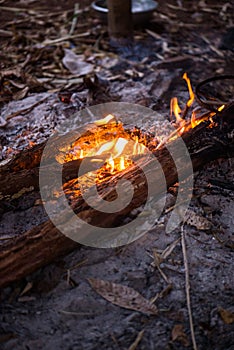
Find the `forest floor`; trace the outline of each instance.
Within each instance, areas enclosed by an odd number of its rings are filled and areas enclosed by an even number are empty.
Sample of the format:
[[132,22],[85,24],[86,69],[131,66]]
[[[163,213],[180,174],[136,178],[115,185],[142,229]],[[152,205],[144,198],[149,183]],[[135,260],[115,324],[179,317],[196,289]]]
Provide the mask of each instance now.
[[[183,224],[171,233],[165,233],[165,227],[176,199],[176,185],[167,193],[167,209],[152,229],[138,240],[124,247],[113,249],[100,249],[83,246],[1,291],[0,318],[0,348],[5,350],[36,349],[61,349],[166,350],[196,349],[190,333],[194,330],[198,350],[234,350],[233,264],[234,200],[233,182],[234,162],[232,158],[212,161],[200,171],[194,174],[194,186],[190,209],[194,214],[194,220]],[[234,73],[233,49],[233,33],[227,31],[234,26],[232,1],[160,1],[151,21],[142,28],[135,28],[133,46],[116,50],[110,47],[106,26],[90,8],[90,1],[80,1],[76,25],[72,28],[75,0],[47,1],[22,0],[17,2],[0,0],[0,77],[1,81],[0,100],[0,163],[5,161],[21,151],[46,140],[59,125],[83,107],[110,101],[128,102],[149,107],[169,119],[170,99],[176,95],[182,105],[188,98],[187,87],[181,76],[187,71],[193,86],[213,75]],[[30,193],[10,203],[0,203],[0,234],[1,243],[11,239],[48,218],[39,200],[40,193]],[[158,309],[157,315],[149,315],[116,305],[102,298],[89,282],[91,278],[115,283],[132,288],[144,296],[145,300],[153,300]],[[187,306],[188,288],[186,281],[187,268],[189,273],[191,310]],[[233,98],[233,86],[230,82],[222,89],[227,89]],[[98,78],[94,84],[87,83],[87,77],[93,78],[95,74]],[[184,243],[186,248],[188,262],[183,247]],[[188,319],[193,318],[193,328]]]

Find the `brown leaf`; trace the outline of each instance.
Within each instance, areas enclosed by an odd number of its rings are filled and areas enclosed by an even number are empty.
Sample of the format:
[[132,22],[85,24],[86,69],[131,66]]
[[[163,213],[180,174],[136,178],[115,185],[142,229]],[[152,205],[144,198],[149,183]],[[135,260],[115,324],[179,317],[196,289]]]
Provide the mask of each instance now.
[[211,222],[204,217],[195,213],[195,212],[189,209],[188,209],[186,213],[185,218],[186,223],[197,228],[199,230],[209,230],[212,226]]
[[20,100],[26,97],[27,94],[29,90],[29,88],[27,85],[24,89],[20,90],[13,95],[13,99],[16,100]]
[[113,283],[109,281],[106,281],[98,279],[90,278],[88,280],[93,289],[104,298],[110,302],[121,307],[129,309],[134,310],[150,315],[157,315],[157,310],[156,306],[142,296],[142,295],[132,288],[119,284]]
[[183,327],[181,324],[178,324],[174,326],[172,330],[172,341],[180,341],[183,346],[187,347],[189,346],[189,342],[187,336],[184,332]]
[[225,324],[230,324],[234,323],[234,313],[229,310],[221,308],[219,308],[219,313],[221,317]]

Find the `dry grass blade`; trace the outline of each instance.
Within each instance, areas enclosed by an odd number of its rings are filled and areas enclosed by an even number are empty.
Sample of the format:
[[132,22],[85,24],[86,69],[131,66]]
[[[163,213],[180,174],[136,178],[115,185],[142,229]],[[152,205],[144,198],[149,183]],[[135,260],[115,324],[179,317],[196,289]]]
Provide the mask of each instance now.
[[153,249],[154,267],[155,265],[165,281],[170,285],[171,285],[171,283],[167,276],[165,274],[160,267],[160,265],[164,260],[168,258],[168,257],[172,252],[179,242],[180,240],[180,238],[171,243],[170,245],[166,247],[162,253],[160,254],[154,249]]
[[174,241],[164,249],[165,250],[161,253],[161,257],[164,261],[165,258],[166,260],[169,255],[170,257],[170,255],[179,242],[180,242],[181,238],[178,238],[178,239]]
[[157,253],[156,249],[153,249],[153,252],[154,264],[157,268],[164,280],[169,284],[170,282],[166,275],[165,274],[160,267],[160,265],[163,260],[161,257],[161,255]]
[[157,310],[156,306],[142,296],[142,295],[132,288],[119,284],[113,283],[109,281],[105,281],[100,279],[89,278],[88,280],[92,288],[105,299],[112,303],[121,307],[129,309],[138,311],[148,315],[157,315]]
[[190,289],[189,274],[188,263],[186,245],[185,239],[184,228],[182,224],[181,231],[181,242],[183,255],[185,271],[185,275],[186,291],[187,306],[189,315],[190,328],[192,341],[194,350],[198,350],[196,342],[194,329],[192,313],[191,307],[190,296]]

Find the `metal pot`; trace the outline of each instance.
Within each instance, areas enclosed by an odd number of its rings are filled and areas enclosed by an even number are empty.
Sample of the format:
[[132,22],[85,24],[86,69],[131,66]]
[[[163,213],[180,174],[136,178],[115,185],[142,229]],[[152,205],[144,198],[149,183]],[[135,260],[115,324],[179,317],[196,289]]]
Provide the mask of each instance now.
[[[143,24],[150,20],[151,16],[152,18],[153,11],[157,8],[158,4],[156,1],[150,0],[132,0],[132,5],[133,23],[136,24]],[[103,22],[107,22],[107,15],[108,11],[107,4],[106,0],[95,0],[91,5],[91,6],[98,14],[100,18]]]

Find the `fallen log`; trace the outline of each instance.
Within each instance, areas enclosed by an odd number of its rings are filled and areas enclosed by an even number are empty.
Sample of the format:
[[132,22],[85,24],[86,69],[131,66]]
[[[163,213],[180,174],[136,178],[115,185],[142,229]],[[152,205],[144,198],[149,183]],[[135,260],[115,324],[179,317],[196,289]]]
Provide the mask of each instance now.
[[[51,262],[56,258],[69,252],[80,245],[59,232],[50,220],[44,223],[7,242],[0,247],[0,287],[4,287],[10,283],[20,279],[31,273],[37,269]],[[234,110],[233,104],[219,114],[215,116],[211,128],[211,122],[207,121],[203,122],[196,127],[185,133],[182,137],[187,147],[191,158],[194,172],[198,170],[211,161],[220,158],[229,158],[234,156]],[[147,186],[144,175],[147,170],[150,161],[145,156],[140,161],[141,168],[143,172],[137,167],[133,165],[123,173],[119,173],[115,178],[110,178],[107,183],[98,185],[99,190],[104,198],[108,201],[116,195],[115,187],[117,181],[123,177],[130,180],[134,179],[134,199],[132,203],[119,212],[108,215],[104,214],[100,214],[102,207],[97,210],[89,207],[81,196],[76,201],[73,205],[74,212],[78,214],[83,221],[91,219],[92,225],[98,225],[102,222],[102,227],[112,227],[120,223],[122,219],[128,215],[131,211],[144,203]],[[177,170],[175,164],[183,164],[182,172],[186,175],[186,165],[178,159],[173,160],[168,151],[167,144],[153,153],[161,165],[163,169],[167,187],[171,186],[177,181],[178,177]],[[164,189],[160,187],[160,180],[156,186],[154,195],[159,195]],[[77,163],[69,164],[70,172],[73,168],[75,175],[77,170]],[[160,178],[160,174],[154,173],[152,175],[155,182]]]

